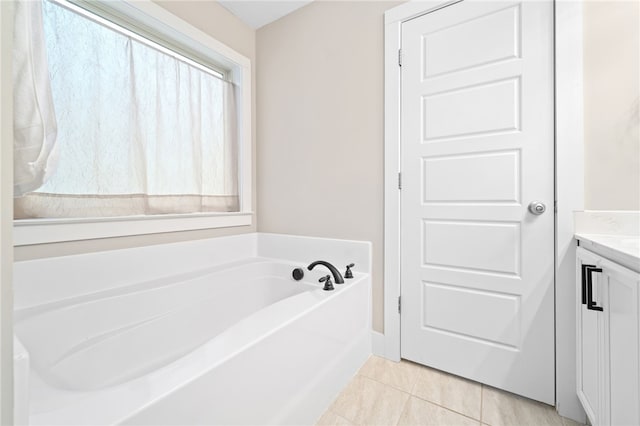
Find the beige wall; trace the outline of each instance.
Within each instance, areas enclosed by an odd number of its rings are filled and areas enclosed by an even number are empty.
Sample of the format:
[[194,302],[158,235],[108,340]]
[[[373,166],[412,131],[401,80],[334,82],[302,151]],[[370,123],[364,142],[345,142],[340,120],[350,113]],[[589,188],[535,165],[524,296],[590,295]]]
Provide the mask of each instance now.
[[584,76],[585,208],[596,210],[640,210],[640,135],[639,131],[640,113],[640,58],[640,1],[589,1],[584,4]]
[[380,332],[383,327],[383,12],[399,2],[331,2],[317,1],[257,31],[258,177],[258,231],[372,241],[373,245],[373,326]]
[[[255,31],[245,24],[216,2],[212,1],[156,1],[165,9],[250,59],[252,63],[253,91],[255,96],[255,54],[256,50],[255,37]],[[139,236],[59,243],[17,247],[14,252],[16,261],[44,257],[90,252],[196,239],[250,232],[256,232],[255,214],[253,226],[220,229],[180,232]],[[256,211],[255,180],[255,140],[255,127],[256,107],[255,100],[252,106],[253,124],[253,154],[254,159],[253,170],[254,181],[253,206]]]

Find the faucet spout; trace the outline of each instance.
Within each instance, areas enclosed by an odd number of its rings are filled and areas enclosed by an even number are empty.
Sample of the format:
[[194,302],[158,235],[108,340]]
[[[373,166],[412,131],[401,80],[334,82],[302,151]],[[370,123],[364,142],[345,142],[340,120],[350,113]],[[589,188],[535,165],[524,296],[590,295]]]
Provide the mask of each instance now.
[[340,272],[333,265],[328,262],[320,260],[312,263],[306,268],[310,271],[315,267],[315,266],[320,265],[327,267],[333,276],[335,284],[343,284],[344,280]]

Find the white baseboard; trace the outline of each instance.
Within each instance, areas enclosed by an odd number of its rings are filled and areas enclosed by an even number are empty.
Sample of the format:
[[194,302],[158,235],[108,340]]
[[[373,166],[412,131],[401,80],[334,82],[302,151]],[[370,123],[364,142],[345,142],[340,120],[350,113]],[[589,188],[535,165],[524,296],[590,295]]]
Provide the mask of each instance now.
[[372,351],[373,355],[382,357],[386,357],[385,350],[385,335],[372,329]]

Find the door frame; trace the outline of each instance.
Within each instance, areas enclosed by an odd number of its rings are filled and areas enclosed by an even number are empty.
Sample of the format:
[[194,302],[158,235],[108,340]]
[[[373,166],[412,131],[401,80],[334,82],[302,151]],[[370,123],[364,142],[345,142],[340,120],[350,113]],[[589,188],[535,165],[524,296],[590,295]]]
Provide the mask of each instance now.
[[14,5],[12,1],[0,1],[0,91],[1,95],[0,100],[0,213],[0,260],[0,425],[6,425],[14,424],[13,411],[13,307],[12,286],[13,250],[12,232],[13,226],[13,215],[5,213],[13,211],[13,89],[12,66],[11,62],[13,39],[13,9]]
[[[554,0],[555,124],[555,289],[556,410],[562,415],[584,423],[586,416],[577,398],[575,361],[576,355],[574,302],[575,298],[575,245],[573,225],[573,212],[584,209],[583,97],[582,26],[582,2],[578,0]],[[384,46],[384,274],[384,334],[374,339],[373,353],[394,361],[400,361],[400,328],[399,299],[401,292],[400,186],[399,177],[400,170],[401,76],[399,63],[400,57],[402,23],[464,0],[423,0],[409,2],[385,11]]]

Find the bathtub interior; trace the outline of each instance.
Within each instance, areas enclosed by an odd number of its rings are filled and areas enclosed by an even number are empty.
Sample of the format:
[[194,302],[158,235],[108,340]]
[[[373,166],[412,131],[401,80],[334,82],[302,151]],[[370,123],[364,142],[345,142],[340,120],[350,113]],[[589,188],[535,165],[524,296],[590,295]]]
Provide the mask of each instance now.
[[275,302],[319,287],[307,281],[297,283],[289,277],[293,266],[264,259],[254,259],[240,263],[197,272],[187,276],[175,276],[151,283],[143,283],[106,294],[100,292],[74,300],[67,300],[52,307],[43,306],[33,309],[14,325],[16,334],[31,355],[32,366],[43,380],[55,387],[70,390],[94,390],[116,385],[139,377],[181,357],[250,315]]

